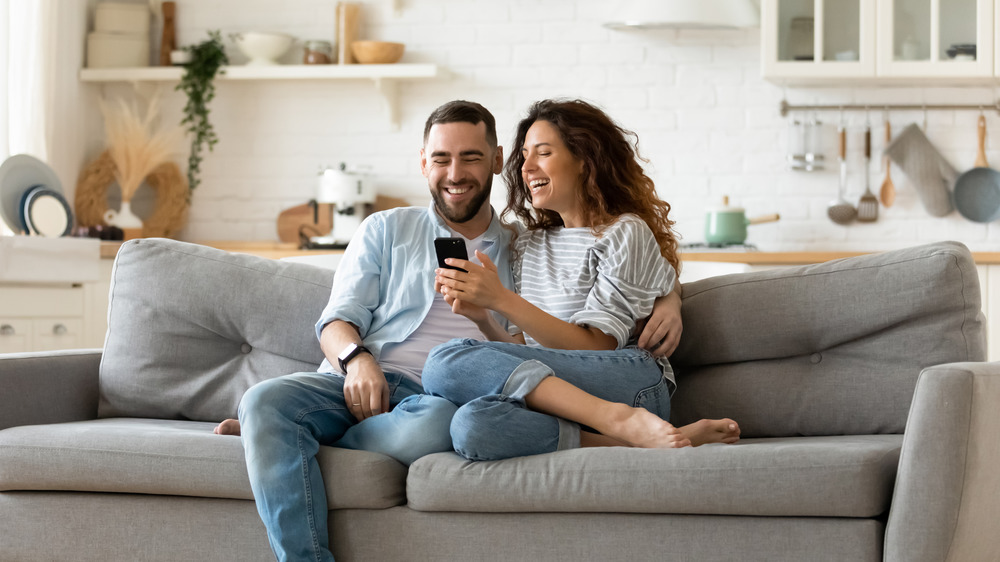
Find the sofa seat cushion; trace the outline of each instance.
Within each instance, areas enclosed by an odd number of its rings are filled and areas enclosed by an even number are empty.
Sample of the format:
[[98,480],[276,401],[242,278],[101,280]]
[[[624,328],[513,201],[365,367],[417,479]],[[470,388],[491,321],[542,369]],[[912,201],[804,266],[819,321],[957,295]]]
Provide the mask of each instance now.
[[422,511],[565,512],[604,512],[776,516],[875,517],[888,510],[902,441],[902,435],[875,435],[748,439],[733,445],[713,445],[675,450],[612,448],[579,449],[500,461],[470,462],[450,452],[426,456],[411,465],[407,481],[408,507]]
[[[111,418],[83,422],[15,427],[0,431],[0,491],[40,490],[133,493],[253,500],[241,441],[238,437],[213,435],[214,423],[124,418]],[[322,446],[318,456],[324,480],[330,509],[351,508],[387,508],[405,503],[405,467],[392,458],[380,454]]]

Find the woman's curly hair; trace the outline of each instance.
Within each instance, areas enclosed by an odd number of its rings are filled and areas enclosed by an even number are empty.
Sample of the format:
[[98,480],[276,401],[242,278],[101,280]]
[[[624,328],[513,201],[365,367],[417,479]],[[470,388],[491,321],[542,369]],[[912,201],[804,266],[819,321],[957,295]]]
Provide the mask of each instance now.
[[585,219],[597,235],[624,213],[632,213],[641,218],[653,232],[662,254],[679,273],[680,267],[677,251],[677,239],[672,227],[674,223],[668,216],[671,206],[657,196],[653,180],[645,174],[639,161],[646,162],[638,153],[636,134],[619,126],[599,108],[580,100],[542,100],[529,107],[528,115],[518,124],[514,141],[502,174],[508,186],[508,200],[503,215],[511,213],[529,229],[545,229],[564,225],[557,212],[531,207],[531,192],[523,179],[522,170],[525,159],[522,151],[528,129],[537,121],[547,121],[553,125],[571,154],[583,162],[581,201]]

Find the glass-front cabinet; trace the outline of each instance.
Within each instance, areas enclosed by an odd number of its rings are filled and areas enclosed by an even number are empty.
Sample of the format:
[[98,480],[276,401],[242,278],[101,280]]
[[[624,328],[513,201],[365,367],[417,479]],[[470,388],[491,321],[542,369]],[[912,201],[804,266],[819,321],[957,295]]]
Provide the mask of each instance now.
[[876,0],[763,0],[761,24],[762,48],[762,71],[765,77],[778,79],[817,78],[874,77],[876,67],[875,34]]
[[878,59],[877,72],[879,76],[923,78],[928,77],[990,77],[994,75],[994,0],[879,0],[878,5]]
[[766,78],[781,82],[821,82],[825,80],[885,78],[941,79],[956,78],[989,79],[1000,75],[1000,61],[995,50],[995,29],[1000,29],[1000,16],[995,7],[1000,0],[761,0],[762,75]]

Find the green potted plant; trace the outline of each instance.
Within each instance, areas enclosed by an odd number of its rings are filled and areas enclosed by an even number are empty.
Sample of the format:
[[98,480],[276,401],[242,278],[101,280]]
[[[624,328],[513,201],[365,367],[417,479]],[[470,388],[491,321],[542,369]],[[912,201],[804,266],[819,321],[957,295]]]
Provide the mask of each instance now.
[[215,96],[214,79],[221,67],[229,63],[221,38],[221,33],[217,30],[208,32],[209,38],[201,43],[185,47],[184,50],[191,53],[191,61],[185,65],[185,71],[176,89],[184,92],[187,97],[187,102],[183,110],[185,116],[180,125],[186,126],[186,132],[193,134],[187,174],[190,192],[194,190],[200,182],[199,178],[202,149],[206,144],[210,152],[219,140],[209,119],[209,104]]

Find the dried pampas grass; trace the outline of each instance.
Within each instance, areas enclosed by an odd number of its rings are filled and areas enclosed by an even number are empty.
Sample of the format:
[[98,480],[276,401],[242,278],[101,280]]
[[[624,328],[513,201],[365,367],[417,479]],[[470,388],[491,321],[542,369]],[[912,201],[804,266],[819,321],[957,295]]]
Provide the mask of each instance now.
[[154,130],[156,120],[159,110],[159,95],[154,95],[149,101],[144,118],[134,104],[130,105],[120,98],[115,103],[99,100],[100,109],[104,117],[108,153],[115,167],[114,176],[122,189],[122,201],[129,201],[144,179],[157,168],[163,164],[171,161],[171,157],[179,153],[178,147],[183,139],[183,130],[179,127]]
[[[188,186],[185,176],[175,162],[164,162],[155,168],[144,179],[156,193],[156,203],[154,212],[143,221],[142,237],[172,237],[178,234],[185,221],[188,208]],[[114,180],[116,173],[116,165],[112,160],[109,150],[105,152],[81,172],[76,189],[75,204],[78,226],[88,226],[105,225],[104,214],[107,210],[108,189]]]

